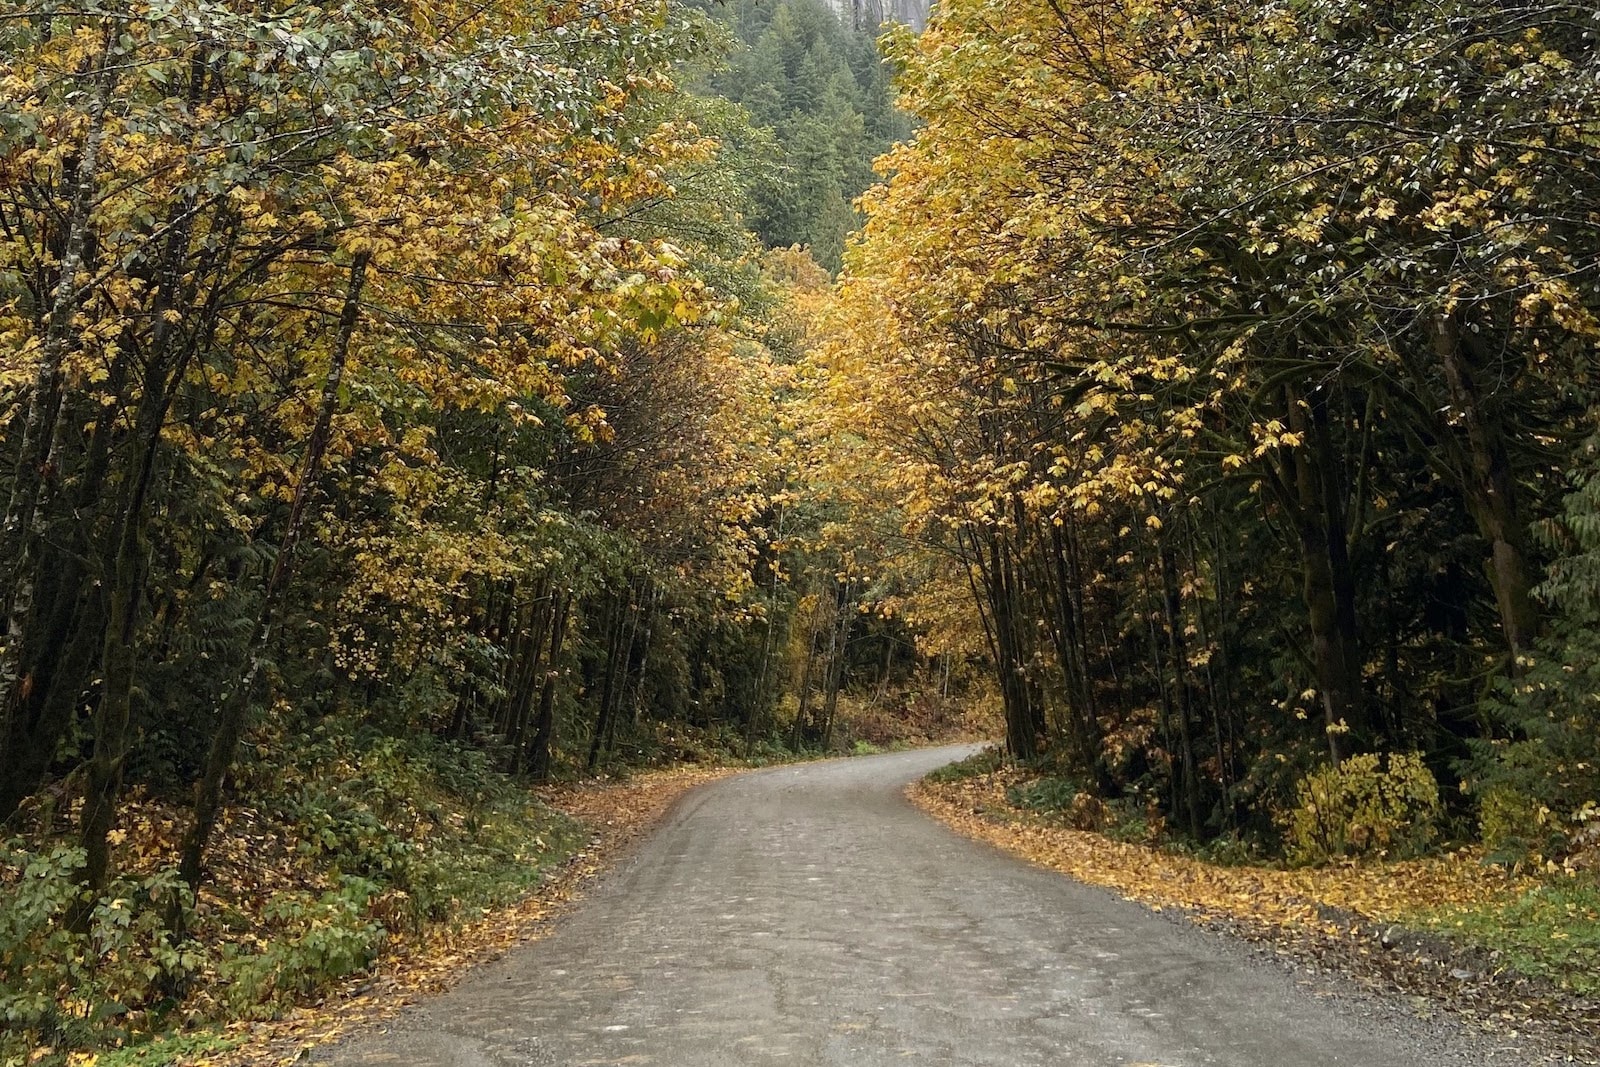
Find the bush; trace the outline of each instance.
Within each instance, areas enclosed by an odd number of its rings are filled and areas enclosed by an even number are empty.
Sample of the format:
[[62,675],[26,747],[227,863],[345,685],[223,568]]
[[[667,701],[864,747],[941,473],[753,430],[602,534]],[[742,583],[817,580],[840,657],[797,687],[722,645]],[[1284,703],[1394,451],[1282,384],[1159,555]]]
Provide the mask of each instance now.
[[1474,751],[1464,770],[1479,801],[1480,830],[1491,858],[1500,862],[1567,860],[1585,864],[1584,854],[1593,848],[1594,819],[1587,814],[1600,805],[1600,436],[1587,443],[1560,521],[1538,528],[1554,560],[1538,592],[1549,610],[1549,629],[1532,654],[1521,659],[1519,678],[1502,682],[1485,705],[1495,726],[1495,737],[1471,742]]
[[1092,793],[1084,789],[1076,779],[1068,777],[1046,776],[1008,789],[1008,803],[1021,808],[1054,816],[1070,828],[1085,831],[1099,831],[1105,826],[1108,814],[1106,805]]
[[1162,841],[1166,832],[1166,819],[1156,798],[1146,797],[1142,799],[1135,795],[1121,798],[1107,803],[1105,822],[1098,830],[1109,839],[1132,844],[1152,845]]
[[1481,789],[1478,812],[1480,837],[1490,862],[1512,864],[1541,859],[1561,851],[1566,843],[1560,818],[1536,796],[1502,782]]
[[1541,655],[1526,663],[1524,677],[1505,685],[1488,706],[1501,736],[1473,743],[1473,757],[1464,768],[1477,799],[1480,835],[1491,861],[1512,864],[1563,859],[1581,847],[1585,808],[1600,800],[1600,698],[1600,641],[1593,632],[1580,632],[1565,624],[1540,645]]
[[263,917],[286,928],[257,955],[233,955],[224,962],[223,975],[229,986],[228,999],[235,1011],[246,1017],[264,1008],[269,1015],[279,1007],[369,965],[378,957],[387,935],[383,926],[367,916],[376,887],[371,881],[347,876],[338,889],[314,897],[305,893],[281,894],[266,906]]
[[989,747],[970,757],[934,770],[926,777],[929,781],[940,784],[948,784],[992,774],[1001,769],[1005,762],[1005,752],[998,747]]
[[0,1062],[21,1062],[33,1045],[89,1047],[127,1039],[146,1028],[150,1012],[166,1000],[169,988],[200,967],[200,948],[192,944],[177,946],[164,924],[172,900],[186,896],[174,871],[167,869],[142,878],[118,877],[94,903],[86,922],[73,924],[73,913],[82,900],[79,880],[86,856],[81,848],[63,845],[35,853],[16,842],[0,845],[0,889],[5,890],[0,911]]
[[1400,858],[1422,854],[1435,838],[1442,811],[1437,783],[1418,753],[1362,754],[1312,772],[1297,785],[1297,806],[1282,819],[1291,861],[1312,864],[1348,857],[1371,855]]

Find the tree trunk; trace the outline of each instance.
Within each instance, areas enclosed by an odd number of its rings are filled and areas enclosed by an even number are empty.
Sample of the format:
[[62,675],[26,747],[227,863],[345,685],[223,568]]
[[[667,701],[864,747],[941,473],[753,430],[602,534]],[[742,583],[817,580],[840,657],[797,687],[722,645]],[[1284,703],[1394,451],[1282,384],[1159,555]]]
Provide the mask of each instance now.
[[360,252],[353,261],[316,420],[308,444],[279,550],[265,586],[262,606],[250,640],[248,665],[232,691],[223,693],[218,706],[218,724],[195,795],[190,825],[180,848],[180,876],[195,894],[203,876],[204,853],[221,811],[223,784],[234,762],[249,715],[255,686],[264,667],[278,603],[286,586],[309,498],[314,493],[331,433],[331,421],[339,403],[339,394],[347,359],[360,316],[360,301],[371,255]]
[[1287,459],[1289,490],[1287,498],[1301,549],[1303,591],[1313,643],[1313,658],[1324,715],[1324,726],[1331,757],[1338,763],[1350,749],[1349,734],[1357,741],[1366,738],[1361,671],[1353,603],[1340,603],[1353,592],[1342,508],[1329,506],[1335,491],[1327,482],[1333,475],[1326,437],[1312,426],[1313,415],[1293,389],[1286,389],[1287,424],[1303,439]]
[[1168,638],[1168,656],[1175,697],[1173,704],[1177,724],[1180,762],[1180,778],[1188,832],[1194,840],[1200,837],[1200,794],[1197,763],[1192,733],[1193,708],[1192,691],[1188,678],[1188,656],[1184,629],[1182,600],[1175,559],[1171,549],[1169,532],[1164,530],[1159,536],[1158,551],[1163,593],[1163,606]]
[[514,689],[510,697],[510,723],[506,732],[510,773],[520,773],[528,747],[524,743],[536,695],[541,687],[541,671],[545,664],[544,655],[547,642],[547,629],[553,621],[552,595],[545,591],[547,583],[541,582],[538,595],[531,606],[520,643],[522,660],[514,676]]
[[[97,611],[86,609],[80,552],[52,553],[46,536],[53,495],[61,481],[60,444],[68,421],[61,369],[74,344],[74,321],[82,296],[77,277],[84,268],[100,167],[105,111],[116,79],[107,48],[100,53],[87,112],[88,125],[78,157],[60,252],[59,272],[44,321],[40,359],[27,392],[20,438],[4,515],[0,520],[0,744],[0,823],[7,819],[38,786],[64,733],[92,658],[98,632]],[[46,582],[57,595],[36,605],[35,596]],[[87,554],[86,536],[80,527],[72,536]]]
[[[588,772],[592,774],[597,770],[600,756],[611,728],[618,685],[619,657],[625,658],[627,652],[622,647],[632,589],[619,597],[608,628],[608,640],[601,696],[587,761]],[[624,662],[620,667],[625,672],[626,666]]]
[[835,595],[835,613],[830,632],[829,653],[826,666],[824,704],[821,726],[821,746],[825,752],[831,747],[839,697],[846,674],[848,638],[854,622],[854,580],[847,580],[837,584]]
[[0,684],[27,685],[28,681],[18,675],[13,657],[21,650],[23,621],[31,611],[33,553],[42,533],[38,524],[58,467],[51,461],[63,404],[61,367],[73,344],[74,322],[81,296],[77,275],[83,269],[99,172],[105,110],[115,76],[108,72],[108,52],[102,52],[94,79],[94,93],[87,112],[88,126],[79,156],[57,278],[46,320],[40,361],[29,389],[18,452],[4,519],[0,523],[0,559],[7,568],[0,588],[6,623],[5,662],[0,662]]
[[1006,717],[1008,751],[1015,759],[1025,761],[1035,759],[1040,751],[1039,709],[1035,706],[1021,631],[1019,592],[1010,560],[1009,546],[1002,547],[999,536],[990,536],[989,541],[989,557],[986,575],[997,646],[1000,658],[998,666]]
[[[136,660],[135,649],[149,565],[149,549],[146,534],[149,518],[148,498],[171,394],[166,367],[149,367],[139,406],[136,440],[138,444],[114,556],[111,560],[107,620],[101,660],[102,690],[93,725],[94,747],[89,765],[80,837],[88,859],[82,877],[87,902],[92,902],[104,889],[109,871],[110,850],[108,836],[113,825],[127,751]],[[166,348],[166,329],[159,300],[156,309],[158,324],[154,348]],[[170,371],[174,388],[188,361],[180,359]],[[87,912],[79,920],[87,923]]]
[[662,597],[660,589],[652,587],[646,600],[646,604],[637,670],[637,676],[630,718],[631,725],[636,728],[643,717],[646,699],[646,675],[649,665],[656,616]]
[[558,591],[554,594],[549,649],[534,733],[529,745],[526,764],[532,777],[541,780],[549,779],[552,767],[552,751],[555,732],[555,695],[559,672],[559,661],[567,629],[572,595],[568,592]]
[[1452,402],[1464,425],[1469,469],[1462,472],[1462,486],[1467,507],[1491,549],[1486,568],[1495,594],[1505,642],[1511,655],[1513,672],[1519,671],[1519,659],[1531,653],[1539,628],[1538,608],[1534,600],[1526,547],[1526,523],[1520,513],[1518,494],[1506,436],[1494,407],[1484,396],[1478,384],[1472,358],[1476,343],[1452,315],[1439,315],[1435,321],[1435,352],[1443,367]]
[[798,750],[807,738],[810,725],[810,711],[814,690],[812,683],[817,641],[817,611],[813,609],[807,622],[806,657],[802,668],[795,720],[791,732],[791,748]]

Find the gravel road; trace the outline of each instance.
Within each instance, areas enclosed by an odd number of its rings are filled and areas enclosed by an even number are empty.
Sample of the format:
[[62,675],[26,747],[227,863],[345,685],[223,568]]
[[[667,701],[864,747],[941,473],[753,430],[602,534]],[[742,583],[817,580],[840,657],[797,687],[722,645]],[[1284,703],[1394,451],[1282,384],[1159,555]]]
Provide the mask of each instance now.
[[779,768],[729,779],[691,793],[651,838],[599,883],[547,939],[528,944],[380,1031],[317,1052],[315,1062],[355,1065],[754,1067],[760,1065],[865,1067],[907,1063],[996,1067],[1461,1067],[1528,1062],[1515,1049],[1495,1048],[1443,1021],[1417,1019],[1404,1003],[1366,997],[1251,956],[1226,938],[1204,932],[960,838],[912,808],[900,795],[906,783],[968,750],[948,748]]

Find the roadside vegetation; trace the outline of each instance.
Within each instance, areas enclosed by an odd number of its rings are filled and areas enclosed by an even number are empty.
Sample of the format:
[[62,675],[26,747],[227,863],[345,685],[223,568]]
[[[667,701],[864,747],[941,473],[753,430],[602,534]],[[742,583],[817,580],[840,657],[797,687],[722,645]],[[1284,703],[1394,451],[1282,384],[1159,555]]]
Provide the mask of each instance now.
[[1328,905],[1466,937],[1522,972],[1592,992],[1600,814],[1600,181],[1600,26],[1593,6],[1557,0],[1229,0],[1188,3],[943,0],[924,33],[877,26],[872,4],[571,0],[406,3],[0,2],[0,1065],[162,1055],[216,1021],[283,1014],[420,938],[540,885],[586,838],[536,788],[658,764],[760,762],[979,732],[992,708],[1009,762],[982,779],[984,811],[1014,810],[1098,856],[1148,857],[1174,885],[1253,869]]

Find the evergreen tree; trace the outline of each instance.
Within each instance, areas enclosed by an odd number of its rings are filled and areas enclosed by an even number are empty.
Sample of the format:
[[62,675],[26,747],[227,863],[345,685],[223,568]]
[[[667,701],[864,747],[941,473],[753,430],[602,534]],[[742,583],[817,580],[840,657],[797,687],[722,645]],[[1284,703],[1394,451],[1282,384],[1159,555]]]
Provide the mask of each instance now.
[[776,164],[755,178],[750,191],[753,207],[752,222],[760,239],[771,247],[806,246],[829,271],[838,270],[846,236],[861,223],[852,202],[876,180],[872,161],[910,133],[909,121],[893,105],[890,77],[870,31],[842,22],[822,0],[784,0],[774,5],[743,1],[710,10],[725,22],[735,43],[744,46],[732,56],[727,68],[708,78],[706,89],[744,107],[754,124],[771,132]]

